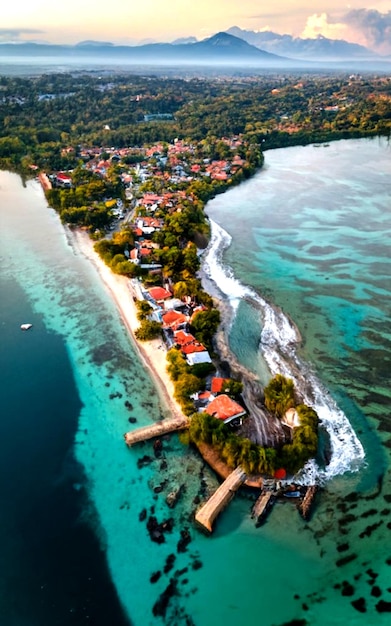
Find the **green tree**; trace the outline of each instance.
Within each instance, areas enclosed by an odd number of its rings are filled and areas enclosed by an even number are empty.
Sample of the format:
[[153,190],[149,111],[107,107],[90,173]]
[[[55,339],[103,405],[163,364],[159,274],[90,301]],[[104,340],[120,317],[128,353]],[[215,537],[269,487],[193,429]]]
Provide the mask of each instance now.
[[145,319],[152,313],[153,309],[153,308],[149,302],[145,300],[137,300],[136,304],[137,312],[137,318],[141,321]]
[[287,410],[295,406],[295,395],[294,384],[292,380],[287,378],[280,374],[277,374],[264,389],[265,403],[266,408],[272,413],[276,415],[280,418],[282,418]]
[[197,312],[194,316],[191,322],[191,328],[198,341],[210,350],[212,347],[212,341],[220,322],[220,312],[216,309],[211,309],[209,310]]
[[161,325],[157,322],[146,319],[142,321],[140,327],[135,331],[135,335],[138,340],[143,341],[148,341],[156,338],[160,336],[162,331],[161,329]]

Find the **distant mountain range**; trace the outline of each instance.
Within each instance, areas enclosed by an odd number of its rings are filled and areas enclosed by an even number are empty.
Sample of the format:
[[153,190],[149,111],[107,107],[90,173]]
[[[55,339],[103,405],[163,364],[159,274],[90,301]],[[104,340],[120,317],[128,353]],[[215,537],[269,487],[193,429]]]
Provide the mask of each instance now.
[[320,35],[316,39],[302,38],[294,38],[287,34],[281,35],[271,31],[264,31],[258,32],[241,29],[235,26],[230,28],[227,32],[232,35],[242,39],[251,45],[271,53],[289,57],[293,59],[320,61],[333,60],[331,61],[354,60],[372,60],[381,58],[372,51],[361,45],[348,42],[344,40],[337,40],[329,39]]
[[109,42],[85,41],[73,46],[36,43],[28,43],[0,44],[0,58],[7,57],[12,64],[12,57],[54,62],[108,65],[166,66],[221,67],[240,67],[248,70],[265,68],[284,69],[309,69],[317,67],[316,61],[324,68],[336,62],[341,63],[348,60],[358,63],[380,60],[374,53],[359,45],[323,38],[313,39],[295,39],[287,35],[279,35],[275,33],[246,31],[233,26],[229,32],[221,32],[201,41],[197,41],[193,38],[178,40],[173,43],[150,43],[132,46],[116,45]]
[[151,43],[135,46],[119,46],[106,42],[86,41],[73,46],[28,43],[8,44],[0,44],[0,55],[21,56],[41,56],[70,57],[74,58],[97,57],[108,62],[114,59],[121,59],[124,63],[139,64],[152,64],[161,65],[170,64],[181,65],[185,64],[218,65],[230,65],[273,66],[289,63],[289,59],[284,59],[277,55],[262,50],[248,43],[242,39],[225,32],[221,32],[202,41],[192,41],[188,43]]

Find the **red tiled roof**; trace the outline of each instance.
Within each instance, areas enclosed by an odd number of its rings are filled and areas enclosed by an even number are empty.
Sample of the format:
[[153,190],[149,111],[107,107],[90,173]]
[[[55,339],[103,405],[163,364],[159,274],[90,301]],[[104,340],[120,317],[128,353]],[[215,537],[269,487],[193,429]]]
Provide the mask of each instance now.
[[172,297],[172,294],[168,291],[162,287],[153,287],[148,290],[152,298],[157,301],[166,299]]
[[223,394],[218,396],[206,407],[205,411],[209,414],[217,418],[223,420],[228,420],[232,419],[237,416],[242,415],[246,412],[243,407],[226,395]]
[[217,377],[213,377],[211,383],[211,390],[212,394],[221,393],[224,383],[228,380],[223,378]]
[[181,348],[182,353],[185,354],[192,354],[198,352],[206,352],[206,351],[205,347],[201,344],[197,344],[189,343],[191,344],[183,345]]
[[186,344],[194,343],[196,340],[194,336],[193,335],[182,330],[179,330],[174,333],[174,339],[177,344],[181,346],[188,345]]
[[173,324],[183,323],[187,321],[187,317],[184,314],[174,310],[170,310],[163,314],[162,317],[163,323],[165,326],[169,326]]
[[[152,250],[150,248],[142,247],[139,250],[140,255],[143,256],[149,256],[151,254]],[[160,297],[159,299],[161,299]]]

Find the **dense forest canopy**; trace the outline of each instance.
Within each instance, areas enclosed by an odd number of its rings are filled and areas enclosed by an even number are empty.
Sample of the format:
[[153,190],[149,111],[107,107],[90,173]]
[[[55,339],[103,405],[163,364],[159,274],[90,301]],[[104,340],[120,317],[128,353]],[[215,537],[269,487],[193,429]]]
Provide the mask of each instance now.
[[[391,78],[386,76],[310,75],[269,75],[250,77],[193,78],[189,79],[119,74],[101,76],[93,72],[75,72],[31,77],[0,77],[0,167],[22,169],[33,163],[42,168],[63,169],[75,165],[73,153],[64,153],[65,146],[139,146],[157,141],[171,141],[175,138],[206,142],[211,138],[243,134],[246,141],[262,144],[264,149],[343,137],[383,134],[389,136],[391,125]],[[144,119],[155,114],[169,114],[171,119]],[[224,158],[224,146],[220,145],[220,157]]]

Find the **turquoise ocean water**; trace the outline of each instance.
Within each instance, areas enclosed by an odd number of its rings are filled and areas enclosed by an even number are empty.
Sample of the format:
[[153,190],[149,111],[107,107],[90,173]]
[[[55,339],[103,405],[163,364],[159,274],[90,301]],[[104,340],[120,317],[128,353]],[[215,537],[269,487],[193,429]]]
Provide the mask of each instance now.
[[[235,312],[230,333],[230,345],[245,365],[266,379],[269,367],[296,368],[303,374],[297,383],[316,401],[335,441],[333,462],[312,520],[305,524],[290,503],[275,506],[266,524],[256,530],[250,517],[251,502],[246,495],[237,497],[221,517],[211,538],[198,533],[192,522],[196,504],[218,485],[216,478],[192,450],[182,446],[175,435],[163,442],[162,456],[156,457],[151,443],[128,450],[121,435],[130,428],[159,418],[165,409],[92,265],[78,253],[54,212],[46,206],[41,189],[34,181],[24,188],[16,175],[0,173],[2,315],[1,321],[5,408],[2,415],[4,472],[1,487],[4,557],[0,571],[2,624],[126,624],[126,614],[134,625],[165,624],[277,626],[295,619],[320,626],[331,624],[388,624],[391,597],[389,413],[390,309],[390,265],[388,256],[391,228],[390,146],[383,140],[352,140],[321,147],[310,146],[266,152],[265,168],[250,181],[209,203],[206,210],[213,222],[213,245],[207,253],[205,270],[210,287],[223,293]],[[152,541],[148,530],[155,517],[157,524],[168,520],[162,544]],[[169,509],[164,498],[182,484],[182,496],[174,509]],[[27,513],[14,493],[31,494]],[[19,324],[33,321],[33,330],[22,334]],[[72,546],[85,557],[72,560]],[[299,330],[302,343],[292,344]],[[53,545],[69,547],[56,553]],[[41,497],[46,490],[54,499]],[[113,617],[103,616],[103,606]]]

